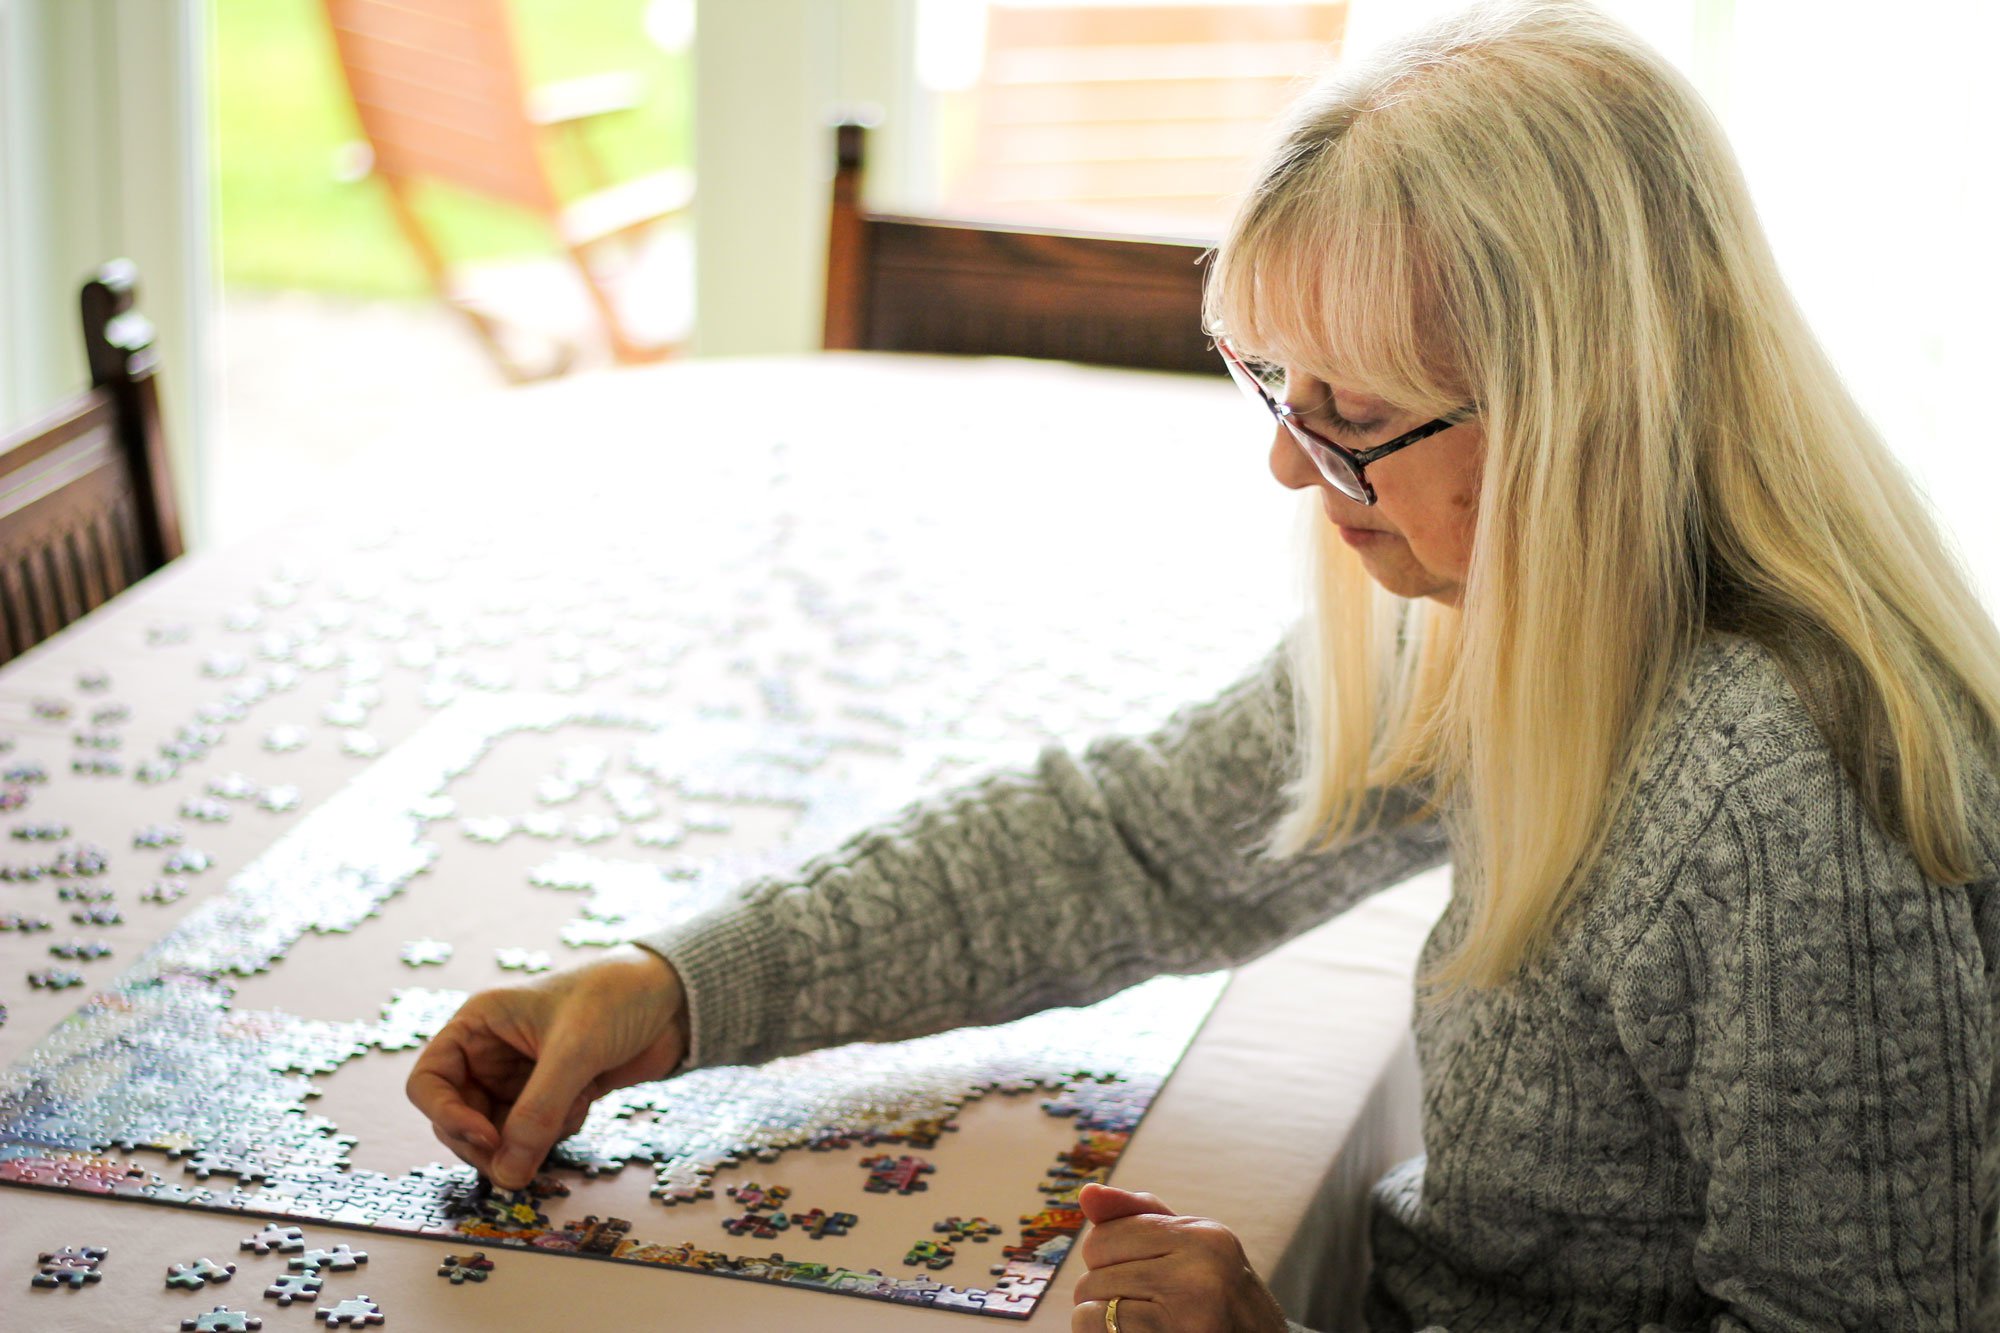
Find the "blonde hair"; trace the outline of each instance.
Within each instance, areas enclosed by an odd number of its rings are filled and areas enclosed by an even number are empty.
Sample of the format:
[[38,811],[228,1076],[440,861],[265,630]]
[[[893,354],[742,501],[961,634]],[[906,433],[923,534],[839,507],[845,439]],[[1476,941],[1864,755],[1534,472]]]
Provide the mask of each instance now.
[[1458,892],[1471,900],[1466,931],[1426,984],[1443,988],[1501,985],[1542,951],[1598,856],[1669,693],[1709,629],[1747,634],[1773,651],[1881,825],[1904,839],[1927,875],[1948,884],[1972,878],[1976,845],[1965,818],[1963,736],[1992,748],[2000,720],[2000,641],[1922,501],[1841,384],[1784,287],[1723,134],[1684,79],[1633,35],[1585,4],[1483,4],[1321,82],[1298,104],[1210,268],[1207,317],[1239,350],[1380,396],[1419,417],[1475,405],[1486,437],[1476,533],[1461,610],[1389,597],[1317,524],[1312,604],[1295,642],[1302,765],[1270,849],[1278,855],[1334,845],[1364,831],[1371,787],[1428,782],[1463,816]]

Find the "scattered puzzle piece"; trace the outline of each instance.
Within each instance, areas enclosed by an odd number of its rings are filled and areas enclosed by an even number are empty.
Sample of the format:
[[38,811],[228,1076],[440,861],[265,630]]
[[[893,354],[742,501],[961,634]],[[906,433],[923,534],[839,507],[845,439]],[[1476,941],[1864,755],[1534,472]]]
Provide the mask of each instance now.
[[951,1264],[956,1254],[954,1247],[945,1242],[922,1240],[913,1244],[902,1260],[905,1264],[914,1266],[920,1263],[933,1270],[941,1270]]
[[923,1159],[912,1155],[893,1157],[886,1154],[862,1159],[860,1165],[871,1173],[864,1188],[873,1193],[885,1193],[893,1190],[903,1195],[928,1189],[928,1183],[922,1177],[935,1171],[934,1165]]
[[109,1251],[102,1247],[67,1247],[56,1251],[39,1253],[39,1270],[31,1279],[32,1285],[45,1288],[65,1286],[73,1291],[101,1279],[100,1265]]
[[780,1186],[764,1187],[752,1181],[727,1188],[727,1195],[745,1209],[751,1211],[766,1211],[778,1209],[788,1200],[791,1194],[789,1187]]
[[316,1298],[321,1292],[325,1280],[317,1270],[304,1273],[288,1273],[276,1275],[263,1293],[281,1305],[288,1306],[296,1300]]
[[546,951],[517,948],[503,948],[496,950],[496,960],[501,969],[537,973],[549,971],[554,964]]
[[428,938],[404,942],[401,952],[401,960],[406,966],[415,967],[430,965],[440,965],[448,961],[454,953],[454,947],[451,943]]
[[793,1213],[790,1219],[801,1228],[807,1236],[816,1240],[831,1236],[845,1236],[858,1221],[856,1214],[844,1212],[827,1213],[824,1209],[816,1207],[805,1213]]
[[720,1224],[730,1235],[741,1236],[748,1235],[763,1239],[772,1239],[791,1226],[791,1218],[783,1213],[763,1213],[747,1211],[740,1216],[726,1219]]
[[83,984],[84,978],[81,973],[64,969],[45,969],[40,971],[29,973],[27,979],[35,989],[60,990]]
[[264,1325],[261,1317],[242,1312],[229,1310],[226,1306],[217,1305],[207,1314],[181,1320],[180,1327],[183,1333],[254,1333]]
[[271,1224],[242,1241],[240,1248],[264,1255],[274,1251],[292,1253],[304,1250],[305,1244],[302,1229],[296,1226]]
[[221,1283],[229,1281],[236,1272],[236,1264],[221,1264],[205,1257],[192,1262],[172,1265],[167,1271],[165,1286],[197,1290],[210,1282]]
[[948,1239],[954,1241],[970,1240],[979,1243],[984,1243],[992,1236],[1002,1234],[1003,1228],[983,1217],[967,1219],[953,1216],[933,1224],[933,1231],[946,1234]]
[[474,1252],[462,1260],[454,1255],[447,1255],[437,1271],[438,1275],[446,1277],[456,1286],[468,1281],[483,1282],[494,1267],[493,1262],[485,1258],[483,1252]]
[[343,1242],[329,1249],[315,1249],[307,1250],[289,1260],[288,1266],[291,1270],[316,1273],[326,1270],[342,1272],[354,1270],[357,1266],[368,1263],[368,1252],[352,1250],[349,1244]]
[[371,1298],[363,1294],[342,1301],[335,1307],[319,1307],[316,1316],[330,1327],[341,1326],[359,1327],[365,1325],[377,1325],[385,1323],[385,1317]]

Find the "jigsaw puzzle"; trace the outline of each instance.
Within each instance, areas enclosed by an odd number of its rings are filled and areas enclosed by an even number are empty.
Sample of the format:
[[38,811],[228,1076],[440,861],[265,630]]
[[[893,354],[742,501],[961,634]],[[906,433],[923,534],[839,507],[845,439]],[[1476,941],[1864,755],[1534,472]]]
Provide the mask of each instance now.
[[[242,1248],[289,1261],[265,1292],[280,1305],[319,1297],[323,1272],[366,1262],[350,1245],[308,1251],[296,1223],[318,1221],[455,1242],[438,1273],[456,1283],[485,1281],[496,1248],[526,1248],[1016,1319],[1029,1315],[1083,1225],[1075,1193],[1104,1178],[1221,991],[1223,977],[1162,978],[1091,1007],[887,1045],[859,1045],[624,1089],[602,1098],[529,1191],[501,1197],[465,1166],[412,1163],[398,1173],[355,1164],[356,1141],[311,1101],[341,1068],[416,1048],[444,1023],[466,992],[415,987],[374,991],[338,1020],[240,1006],[235,993],[310,936],[428,969],[450,964],[452,941],[372,924],[391,901],[436,891],[442,864],[533,850],[520,892],[566,896],[572,914],[553,940],[528,931],[480,964],[495,985],[691,917],[748,877],[785,870],[915,797],[992,766],[1030,758],[1037,744],[1146,725],[1233,676],[1263,641],[1192,624],[1149,629],[1150,654],[1093,658],[1082,636],[1038,643],[1022,622],[976,629],[900,579],[922,560],[858,533],[818,550],[757,523],[689,514],[685,540],[700,547],[700,578],[614,545],[574,586],[494,547],[421,557],[366,543],[333,575],[269,578],[214,631],[158,626],[147,637],[212,692],[188,718],[155,720],[153,754],[122,739],[140,726],[126,706],[97,704],[68,756],[21,755],[0,778],[0,796],[20,810],[50,783],[116,778],[162,789],[151,821],[117,830],[39,820],[10,830],[8,941],[45,929],[51,898],[78,925],[122,928],[115,889],[131,883],[126,929],[196,890],[207,895],[148,949],[60,942],[58,957],[94,970],[83,1005],[0,1080],[0,1183],[271,1218]],[[961,1110],[986,1096],[1034,1099],[1074,1145],[1052,1160],[1023,1160],[1010,1196],[926,1203]],[[510,809],[465,804],[456,785],[502,749],[532,736],[562,739],[556,763],[528,779]],[[572,1217],[564,1185],[626,1172],[648,1177],[646,1215]],[[219,884],[199,879],[217,859],[186,843],[190,824],[217,837],[268,823],[273,841]],[[852,1153],[851,1193],[794,1192],[784,1179],[798,1153]],[[380,1308],[359,1296],[317,1310],[327,1327],[382,1323]],[[201,1258],[169,1276],[180,1286],[223,1280],[230,1266]],[[337,765],[351,779],[307,801],[309,765]],[[257,1318],[220,1307],[184,1327],[258,1328]],[[819,1262],[800,1254],[871,1244],[870,1264]],[[930,1275],[971,1254],[980,1285],[953,1286]],[[223,743],[258,776],[201,771]],[[471,593],[419,575],[456,564],[476,577]],[[794,1255],[746,1253],[736,1239],[784,1236]],[[319,679],[337,686],[303,711],[282,702]],[[81,972],[42,968],[33,986],[81,985]],[[706,1203],[736,1215],[686,1226],[687,1205]],[[57,1267],[52,1283],[92,1282],[96,1267]]]

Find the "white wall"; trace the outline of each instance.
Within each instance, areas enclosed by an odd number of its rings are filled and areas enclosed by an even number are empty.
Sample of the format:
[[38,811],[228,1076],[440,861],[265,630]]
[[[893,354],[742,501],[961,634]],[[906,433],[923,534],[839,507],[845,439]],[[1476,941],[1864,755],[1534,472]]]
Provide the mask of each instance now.
[[914,0],[705,0],[698,5],[695,42],[696,350],[703,354],[809,351],[820,346],[828,197],[832,170],[831,112],[842,104],[870,103],[882,109],[885,122],[871,138],[870,194],[893,194],[921,128],[914,90]]
[[136,261],[141,275],[140,308],[154,323],[164,368],[162,396],[183,506],[183,527],[199,538],[202,516],[193,505],[201,430],[209,415],[205,344],[211,301],[208,254],[208,139],[203,101],[205,6],[201,0],[0,0],[0,429],[28,420],[88,383],[78,321],[77,290],[102,261],[122,255]]

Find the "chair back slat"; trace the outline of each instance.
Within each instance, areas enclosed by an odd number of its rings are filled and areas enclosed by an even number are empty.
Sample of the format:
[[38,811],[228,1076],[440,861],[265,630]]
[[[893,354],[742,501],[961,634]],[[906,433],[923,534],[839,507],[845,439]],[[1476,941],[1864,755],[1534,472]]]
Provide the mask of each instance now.
[[830,228],[825,344],[829,348],[1019,356],[1200,373],[1223,372],[1200,324],[1206,246],[1202,241],[1112,236],[866,213],[860,204],[864,146],[860,125],[839,127],[838,163]]
[[8,660],[92,611],[182,552],[160,423],[150,328],[131,308],[135,279],[127,263],[105,267],[85,289],[82,301],[86,344],[96,386],[18,431],[0,438],[0,661]]

